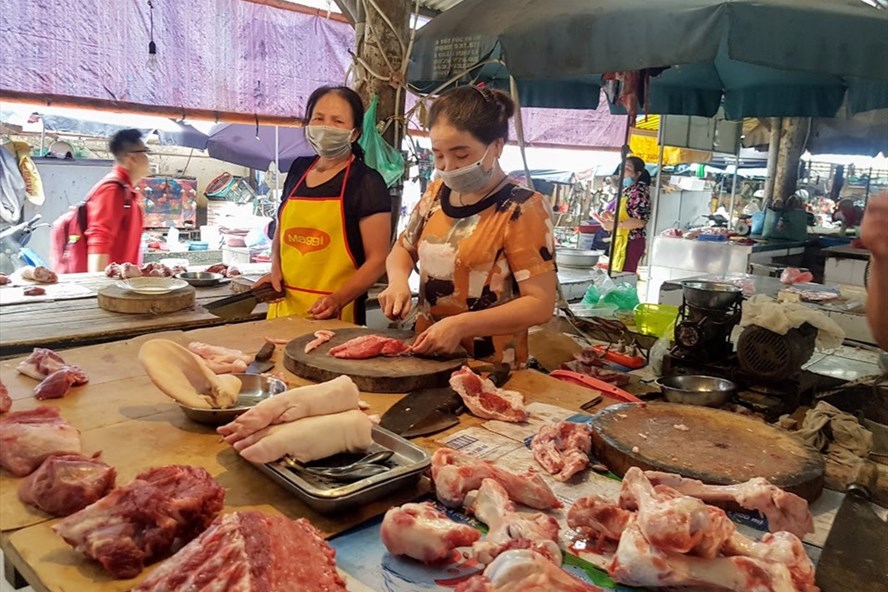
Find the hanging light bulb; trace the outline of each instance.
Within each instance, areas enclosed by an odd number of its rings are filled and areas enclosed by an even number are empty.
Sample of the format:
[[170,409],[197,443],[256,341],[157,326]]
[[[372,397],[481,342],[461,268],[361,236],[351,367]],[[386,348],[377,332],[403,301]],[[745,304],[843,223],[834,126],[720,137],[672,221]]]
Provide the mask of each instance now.
[[146,63],[146,68],[152,72],[156,71],[158,65],[157,54],[157,47],[153,37],[153,12],[154,6],[152,0],[148,0],[150,29],[149,33],[148,56]]

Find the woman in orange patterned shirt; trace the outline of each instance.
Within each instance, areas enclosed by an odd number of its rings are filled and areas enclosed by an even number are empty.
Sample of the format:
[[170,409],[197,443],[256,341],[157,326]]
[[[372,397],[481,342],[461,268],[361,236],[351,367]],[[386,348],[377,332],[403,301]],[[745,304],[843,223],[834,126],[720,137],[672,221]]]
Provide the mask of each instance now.
[[408,277],[417,263],[421,281],[413,352],[427,355],[449,353],[463,347],[475,358],[521,367],[528,358],[527,329],[550,319],[555,305],[556,283],[553,230],[550,205],[542,195],[512,182],[498,162],[508,137],[509,121],[515,109],[510,97],[498,91],[470,86],[450,90],[435,101],[429,112],[430,136],[438,179],[432,183],[411,215],[408,224],[387,259],[388,287],[378,298],[385,314],[392,319],[405,318],[412,308]]

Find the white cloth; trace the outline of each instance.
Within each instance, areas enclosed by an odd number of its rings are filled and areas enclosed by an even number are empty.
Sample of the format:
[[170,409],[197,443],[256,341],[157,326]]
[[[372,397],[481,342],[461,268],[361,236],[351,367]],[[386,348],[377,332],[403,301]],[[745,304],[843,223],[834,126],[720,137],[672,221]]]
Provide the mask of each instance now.
[[799,303],[780,303],[765,294],[757,294],[744,301],[742,308],[742,314],[739,326],[744,327],[755,325],[769,330],[784,336],[790,329],[797,328],[806,322],[818,329],[815,344],[818,350],[830,350],[839,347],[845,338],[845,334],[842,328],[824,313]]

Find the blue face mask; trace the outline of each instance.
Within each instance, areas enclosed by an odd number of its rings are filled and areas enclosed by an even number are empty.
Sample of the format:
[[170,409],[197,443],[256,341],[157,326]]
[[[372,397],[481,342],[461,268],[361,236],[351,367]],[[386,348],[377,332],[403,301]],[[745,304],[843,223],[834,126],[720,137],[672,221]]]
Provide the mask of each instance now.
[[632,178],[630,177],[624,177],[622,182],[622,186],[625,187],[630,187],[634,182]]

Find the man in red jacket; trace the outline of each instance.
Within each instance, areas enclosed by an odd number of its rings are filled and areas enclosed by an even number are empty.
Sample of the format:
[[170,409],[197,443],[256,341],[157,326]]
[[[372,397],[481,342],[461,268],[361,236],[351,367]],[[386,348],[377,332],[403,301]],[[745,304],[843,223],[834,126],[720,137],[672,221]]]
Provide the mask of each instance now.
[[116,133],[109,142],[109,148],[114,156],[116,163],[112,171],[92,190],[87,199],[87,226],[84,234],[86,238],[88,251],[88,268],[77,271],[103,271],[110,262],[141,264],[141,237],[143,230],[143,215],[133,188],[150,173],[149,150],[141,138],[141,131],[134,129],[126,129]]

